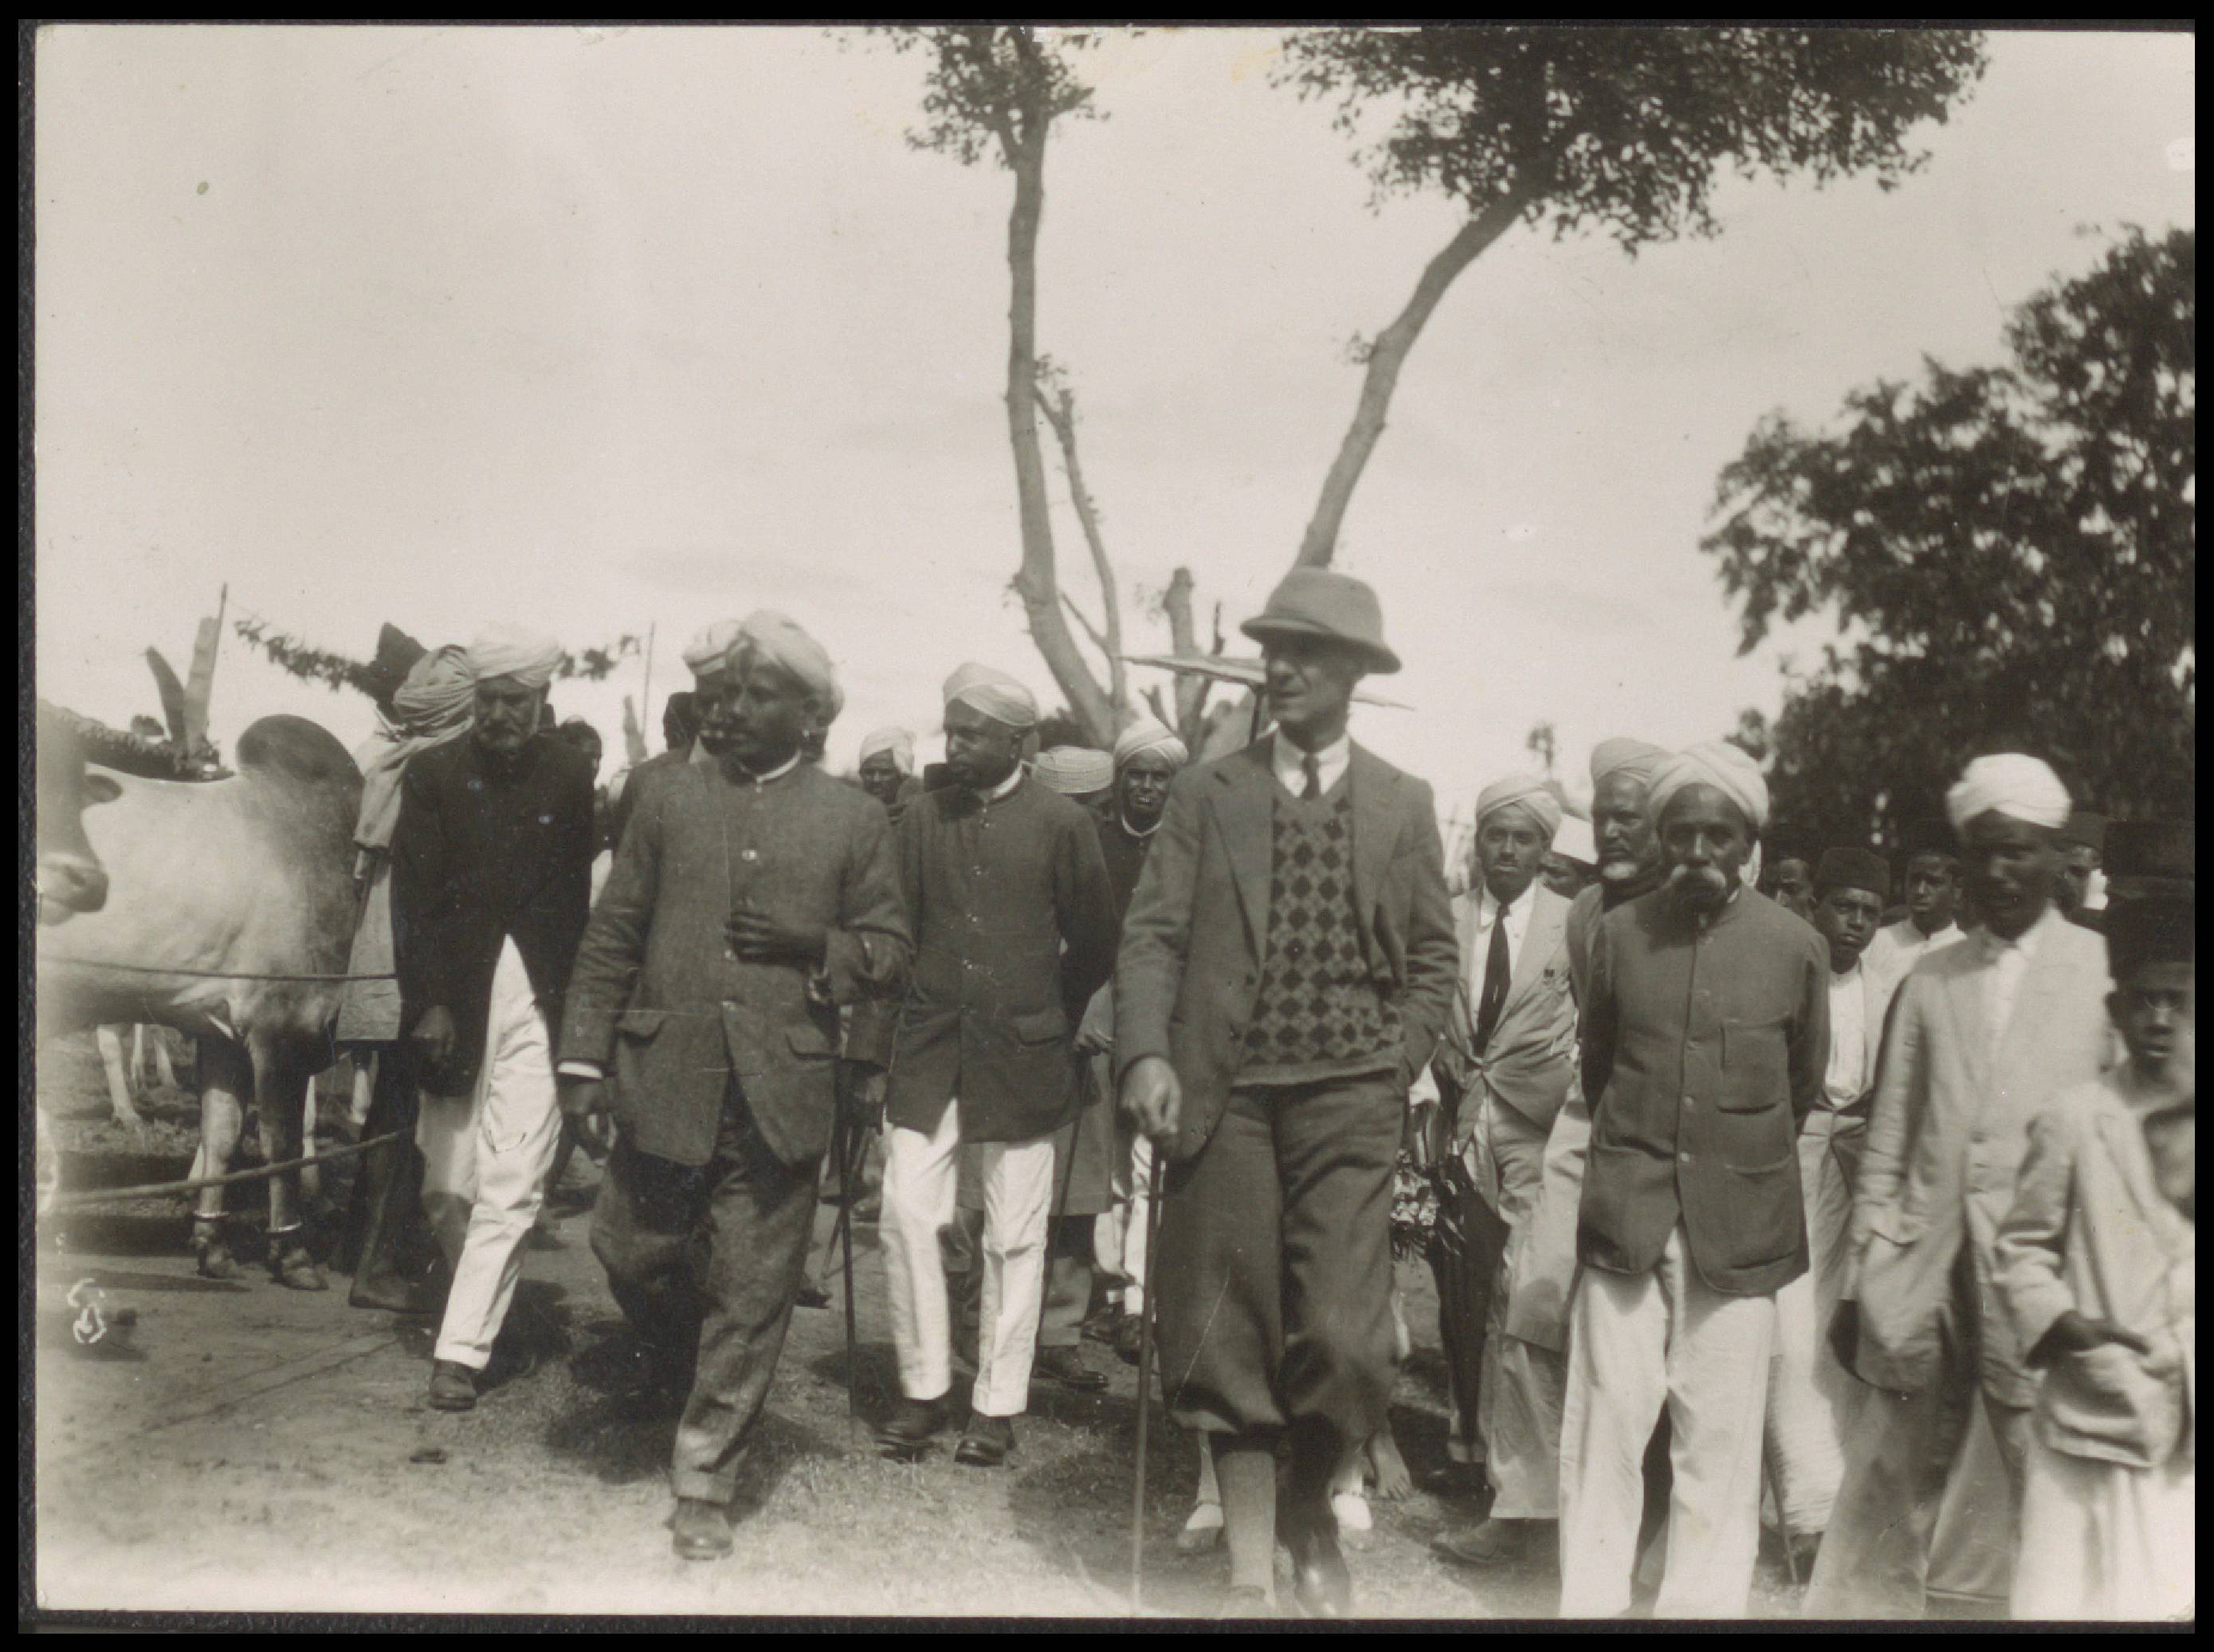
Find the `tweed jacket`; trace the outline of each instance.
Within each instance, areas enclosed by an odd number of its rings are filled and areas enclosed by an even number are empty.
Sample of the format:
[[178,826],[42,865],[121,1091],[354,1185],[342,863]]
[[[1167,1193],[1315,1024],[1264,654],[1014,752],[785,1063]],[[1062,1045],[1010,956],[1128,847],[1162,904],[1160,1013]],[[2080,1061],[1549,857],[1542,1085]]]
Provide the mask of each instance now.
[[2159,1188],[2141,1123],[2111,1077],[2069,1091],[2032,1123],[2014,1202],[2001,1223],[1995,1243],[1995,1280],[2021,1349],[2031,1351],[2064,1311],[2119,1325],[2149,1342],[2150,1355],[2114,1343],[2059,1355],[2044,1373],[2036,1397],[2036,1426],[2047,1446],[2064,1454],[2147,1468],[2166,1462],[2180,1446],[2195,1453],[2195,1227]]
[[1112,970],[1116,916],[1094,815],[1027,775],[1007,798],[987,803],[964,786],[926,792],[908,802],[896,831],[898,877],[917,950],[912,979],[895,1015],[856,1013],[848,1049],[889,1060],[887,1118],[896,1126],[932,1133],[950,1102],[958,1101],[961,1139],[972,1142],[1028,1141],[1057,1129],[1077,1114],[1081,1097],[1070,1044],[1087,1001]]
[[[1470,1077],[1470,1093],[1478,1083],[1538,1129],[1550,1129],[1567,1096],[1575,1062],[1577,1017],[1566,944],[1568,899],[1538,884],[1531,891],[1532,905],[1520,951],[1512,958],[1510,982],[1489,1042],[1482,1055],[1474,1054],[1474,1007],[1470,989],[1459,992],[1444,1034]],[[1463,969],[1469,967],[1477,943],[1477,896],[1473,890],[1453,901],[1458,945]]]
[[[2103,939],[2048,909],[2034,930],[2035,940],[1993,1064],[1986,1055],[1981,957],[1976,938],[1925,955],[1899,988],[1893,1005],[1848,1239],[1853,1261],[1844,1295],[1859,1301],[1858,1374],[1897,1392],[1925,1388],[1939,1374],[1941,1315],[1952,1294],[1952,1269],[1964,1243],[1969,1247],[1984,1300],[1995,1300],[1993,1246],[1998,1223],[2012,1202],[2030,1121],[2064,1090],[2097,1077],[2112,1050],[2104,1000],[2109,984]],[[1983,1315],[1982,1378],[1991,1398],[2018,1408],[2030,1404],[2036,1383],[2004,1314]]]
[[[1167,1057],[1178,1077],[1183,1103],[1171,1159],[1194,1156],[1213,1135],[1238,1078],[1268,946],[1275,798],[1279,791],[1265,741],[1177,775],[1126,920],[1116,975],[1117,1074],[1144,1056]],[[1431,1056],[1454,999],[1458,953],[1430,787],[1354,744],[1348,766],[1353,824],[1352,883],[1365,963],[1379,993],[1398,1009],[1404,1038],[1397,1086],[1403,1093]]]
[[434,1006],[443,1006],[456,1020],[456,1043],[446,1073],[434,1077],[439,1088],[455,1093],[473,1087],[484,1049],[492,979],[504,940],[513,939],[542,1011],[558,1025],[574,952],[588,914],[593,842],[591,766],[578,751],[549,735],[528,740],[512,764],[495,762],[467,735],[419,755],[403,772],[400,811],[392,838],[392,921],[403,1031]]
[[1656,1264],[1671,1231],[1682,1222],[1693,1264],[1708,1287],[1730,1295],[1771,1294],[1807,1271],[1809,1257],[1795,1142],[1820,1092],[1828,1051],[1828,950],[1810,926],[1752,889],[1744,889],[1702,927],[1665,888],[1616,908],[1599,925],[1582,1024],[1581,1085],[1592,1104],[1593,1130],[1578,1220],[1578,1257],[1585,1265],[1615,1273],[1642,1273]]
[[[712,1156],[728,1083],[735,1078],[768,1147],[786,1165],[804,1166],[827,1150],[835,1113],[839,1006],[898,989],[913,954],[884,810],[866,795],[804,763],[767,784],[729,779],[719,766],[676,765],[644,791],[579,947],[559,1055],[613,1070],[615,1116],[627,1141],[641,1153],[685,1166],[705,1165]],[[741,902],[787,920],[825,926],[829,935],[819,978],[796,964],[743,963],[729,954],[725,923]]]

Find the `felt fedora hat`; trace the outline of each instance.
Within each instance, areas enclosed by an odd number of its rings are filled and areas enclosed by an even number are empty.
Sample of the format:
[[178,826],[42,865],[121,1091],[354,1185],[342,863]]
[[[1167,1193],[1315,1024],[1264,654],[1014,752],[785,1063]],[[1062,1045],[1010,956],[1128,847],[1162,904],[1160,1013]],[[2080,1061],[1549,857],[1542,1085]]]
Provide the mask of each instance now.
[[1324,569],[1294,568],[1271,593],[1262,613],[1240,625],[1243,634],[1264,643],[1274,637],[1302,636],[1331,639],[1352,648],[1363,658],[1370,671],[1386,674],[1399,671],[1402,663],[1384,640],[1379,601],[1371,586],[1348,575]]

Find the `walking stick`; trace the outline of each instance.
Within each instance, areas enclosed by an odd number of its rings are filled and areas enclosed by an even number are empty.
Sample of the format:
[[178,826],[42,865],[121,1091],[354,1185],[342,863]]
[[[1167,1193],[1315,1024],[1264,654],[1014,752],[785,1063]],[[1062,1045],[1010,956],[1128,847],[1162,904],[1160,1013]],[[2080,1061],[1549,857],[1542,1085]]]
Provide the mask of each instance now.
[[1160,1209],[1164,1144],[1155,1141],[1149,1163],[1145,1257],[1142,1274],[1135,1465],[1131,1537],[1131,1601],[1133,1612],[1141,1610],[1143,1537],[1149,1415],[1151,1407],[1154,1306],[1154,1282]]
[[841,1160],[841,1203],[836,1223],[842,1230],[843,1301],[847,1349],[849,1425],[859,1421],[857,1338],[852,1212],[858,1199],[859,1169],[866,1153],[867,1135],[856,1118],[849,1118],[845,1129],[851,1149],[849,1159]]

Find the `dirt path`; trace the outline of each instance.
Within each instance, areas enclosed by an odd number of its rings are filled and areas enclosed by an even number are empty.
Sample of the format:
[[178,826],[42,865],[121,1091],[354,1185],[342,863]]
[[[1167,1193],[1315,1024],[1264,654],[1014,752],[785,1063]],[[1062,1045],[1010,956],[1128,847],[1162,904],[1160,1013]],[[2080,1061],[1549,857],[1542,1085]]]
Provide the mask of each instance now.
[[[74,1250],[40,1245],[37,1402],[39,1597],[46,1606],[300,1610],[1100,1615],[1126,1611],[1135,1373],[1094,1344],[1086,1353],[1113,1381],[1100,1397],[1037,1386],[1011,1465],[996,1472],[954,1466],[948,1448],[911,1467],[881,1461],[847,1420],[841,1311],[798,1312],[742,1498],[737,1554],[725,1563],[693,1566],[670,1556],[665,1471],[674,1422],[639,1414],[620,1397],[629,1340],[586,1244],[588,1216],[571,1214],[549,1246],[529,1251],[517,1312],[536,1358],[459,1417],[424,1408],[430,1334],[424,1324],[346,1306],[342,1276],[321,1295],[288,1292],[254,1270],[236,1284],[195,1279],[178,1220],[72,1226]],[[1557,1590],[1550,1561],[1481,1579],[1448,1570],[1426,1551],[1430,1535],[1477,1511],[1420,1492],[1403,1505],[1376,1505],[1377,1532],[1352,1563],[1362,1611],[1384,1617],[1477,1618],[1550,1614]],[[1194,1445],[1155,1414],[1148,1529],[1148,1607],[1173,1612],[1209,1611],[1227,1562],[1172,1551],[1196,1481]],[[1402,1268],[1418,1354],[1399,1383],[1394,1428],[1418,1477],[1444,1456],[1434,1305],[1423,1270]],[[863,1226],[857,1259],[864,1416],[887,1404],[895,1374],[874,1230]],[[75,1348],[60,1304],[70,1284],[89,1276],[139,1317],[126,1354],[103,1359]],[[1764,1617],[1789,1612],[1791,1594],[1764,1565],[1755,1607]]]

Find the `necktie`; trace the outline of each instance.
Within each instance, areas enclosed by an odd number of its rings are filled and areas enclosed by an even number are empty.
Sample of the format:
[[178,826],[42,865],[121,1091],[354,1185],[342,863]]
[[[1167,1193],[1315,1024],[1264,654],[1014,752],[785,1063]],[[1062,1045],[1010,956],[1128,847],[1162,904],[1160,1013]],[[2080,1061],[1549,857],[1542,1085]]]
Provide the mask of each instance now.
[[1477,1055],[1483,1054],[1503,1008],[1510,974],[1506,909],[1502,907],[1495,915],[1487,956],[1484,981],[1480,997],[1475,1033],[1475,1049]]
[[1302,762],[1304,782],[1301,798],[1305,801],[1316,801],[1322,794],[1318,762],[1316,756],[1310,752],[1303,755]]

